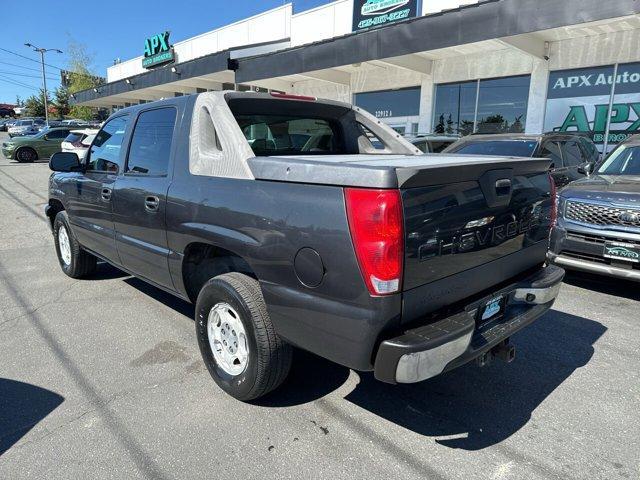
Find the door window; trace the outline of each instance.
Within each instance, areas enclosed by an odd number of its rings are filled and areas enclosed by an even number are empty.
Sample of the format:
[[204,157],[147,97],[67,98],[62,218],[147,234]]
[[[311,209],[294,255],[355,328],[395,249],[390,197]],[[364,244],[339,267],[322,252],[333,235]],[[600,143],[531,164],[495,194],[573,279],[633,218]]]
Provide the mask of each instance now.
[[563,165],[562,161],[562,157],[559,145],[555,142],[546,142],[541,149],[539,156],[551,159],[552,164],[551,167],[554,168],[559,168]]
[[54,130],[48,133],[47,134],[47,138],[50,139],[63,139],[68,135],[69,131],[67,130]]
[[562,144],[564,163],[564,167],[571,167],[579,165],[586,162],[584,158],[583,159],[582,153],[576,141],[567,141]]
[[133,133],[127,163],[126,173],[162,176],[167,175],[176,116],[176,109],[172,107],[144,111],[139,115]]
[[87,155],[86,172],[100,172],[117,173],[120,162],[120,153],[128,118],[128,116],[121,116],[113,119],[106,123],[97,135]]
[[597,148],[593,142],[589,139],[585,138],[581,138],[580,141],[582,146],[585,153],[586,158],[590,161],[597,161],[599,157],[599,152]]

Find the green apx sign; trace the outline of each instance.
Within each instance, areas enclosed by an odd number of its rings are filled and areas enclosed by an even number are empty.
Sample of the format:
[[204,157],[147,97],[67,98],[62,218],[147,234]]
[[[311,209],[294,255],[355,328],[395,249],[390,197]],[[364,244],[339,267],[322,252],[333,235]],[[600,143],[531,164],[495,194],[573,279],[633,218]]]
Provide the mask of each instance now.
[[142,66],[145,68],[149,68],[174,61],[175,59],[173,48],[169,41],[170,32],[166,31],[166,32],[152,36],[145,40],[144,55]]

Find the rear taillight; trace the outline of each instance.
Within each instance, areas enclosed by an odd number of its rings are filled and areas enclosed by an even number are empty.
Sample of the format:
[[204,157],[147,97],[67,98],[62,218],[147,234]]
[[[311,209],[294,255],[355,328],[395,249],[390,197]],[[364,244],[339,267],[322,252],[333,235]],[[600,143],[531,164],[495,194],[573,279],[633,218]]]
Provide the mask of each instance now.
[[558,207],[557,188],[553,177],[549,174],[550,188],[551,205],[550,216],[550,228],[554,228],[557,222],[558,212]]
[[346,208],[351,235],[359,265],[370,294],[375,296],[391,294],[400,291],[401,286],[403,262],[403,219],[401,198],[399,190],[389,190],[346,188],[345,192]]

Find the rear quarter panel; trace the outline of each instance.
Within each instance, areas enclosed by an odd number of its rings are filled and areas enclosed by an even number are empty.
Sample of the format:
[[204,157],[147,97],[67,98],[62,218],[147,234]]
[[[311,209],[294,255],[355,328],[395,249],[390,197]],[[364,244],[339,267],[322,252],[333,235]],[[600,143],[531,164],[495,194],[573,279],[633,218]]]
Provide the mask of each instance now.
[[[181,170],[169,191],[167,214],[168,243],[171,253],[169,262],[174,284],[183,294],[182,263],[186,247],[193,242],[211,243],[243,257],[254,271],[260,282],[269,313],[279,334],[291,343],[352,368],[367,370],[372,368],[372,352],[380,332],[399,322],[401,296],[371,298],[365,287],[353,249],[345,210],[343,189],[339,187],[278,182],[197,176]],[[320,285],[315,288],[305,287],[297,277],[294,265],[296,254],[304,247],[316,250],[322,259],[325,273]]]

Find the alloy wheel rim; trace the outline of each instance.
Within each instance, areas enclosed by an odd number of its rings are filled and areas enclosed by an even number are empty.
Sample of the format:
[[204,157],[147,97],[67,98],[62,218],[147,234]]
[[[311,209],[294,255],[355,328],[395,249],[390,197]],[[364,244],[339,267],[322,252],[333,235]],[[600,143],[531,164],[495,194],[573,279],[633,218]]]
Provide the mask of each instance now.
[[32,159],[33,155],[32,155],[31,151],[27,150],[24,150],[20,151],[20,159],[24,161],[28,161]]
[[209,311],[207,333],[210,347],[217,365],[226,373],[232,376],[240,375],[246,368],[248,361],[248,356],[249,352],[246,331],[238,313],[227,303],[222,302],[217,304]]
[[71,261],[71,250],[69,238],[68,233],[65,226],[61,226],[58,231],[58,241],[61,257],[65,265],[70,265]]

